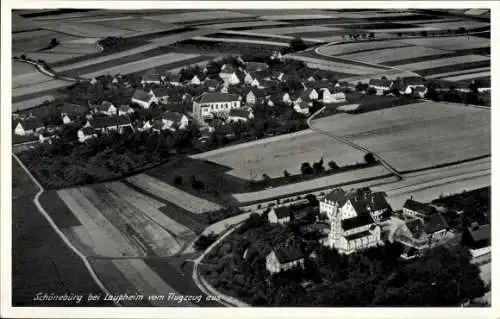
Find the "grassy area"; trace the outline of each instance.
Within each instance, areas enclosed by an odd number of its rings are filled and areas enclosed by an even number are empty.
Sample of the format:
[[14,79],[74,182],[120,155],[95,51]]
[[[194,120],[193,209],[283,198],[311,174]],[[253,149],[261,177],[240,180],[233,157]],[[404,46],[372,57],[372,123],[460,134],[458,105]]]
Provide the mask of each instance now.
[[60,198],[56,191],[52,190],[53,191],[46,191],[41,195],[39,199],[41,204],[47,212],[49,212],[56,225],[61,228],[77,226],[82,225],[65,203]]
[[[102,292],[90,276],[80,259],[67,247],[49,225],[32,201],[35,194],[38,190],[16,161],[12,162],[13,187],[12,218],[12,306],[112,306],[111,301],[87,302],[86,295],[90,293],[96,294]],[[84,294],[81,304],[67,301],[34,301],[38,292],[53,293],[58,295],[69,294]]]

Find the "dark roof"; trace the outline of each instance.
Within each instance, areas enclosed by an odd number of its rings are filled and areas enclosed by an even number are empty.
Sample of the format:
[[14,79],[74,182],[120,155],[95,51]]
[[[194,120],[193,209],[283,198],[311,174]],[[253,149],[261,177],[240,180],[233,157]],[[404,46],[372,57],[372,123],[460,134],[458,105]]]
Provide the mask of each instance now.
[[227,73],[229,74],[235,72],[236,70],[232,65],[232,64],[227,63],[225,68],[219,72],[222,73]]
[[168,81],[173,82],[179,82],[181,78],[181,75],[179,74],[175,74],[169,73],[167,76]]
[[159,74],[145,74],[142,79],[143,81],[148,82],[157,82],[161,81],[161,78]]
[[14,127],[20,122],[24,130],[33,130],[44,127],[43,123],[37,118],[33,117],[34,118],[28,118],[23,120],[17,121]]
[[284,245],[280,245],[280,246],[273,249],[274,252],[278,260],[281,264],[286,263],[287,263],[298,260],[304,258],[303,254],[297,246],[293,245],[286,246]]
[[341,222],[342,227],[344,230],[348,230],[352,229],[371,224],[374,222],[370,214],[362,214],[352,218],[344,219]]
[[197,99],[199,103],[217,103],[230,102],[239,101],[239,97],[237,94],[221,93],[217,93],[213,92],[215,93],[204,93],[200,96]]
[[207,87],[217,87],[219,85],[219,81],[218,81],[214,79],[207,79],[204,81],[204,85]]
[[431,216],[424,226],[424,230],[427,234],[431,234],[447,228],[448,226],[447,222],[446,221],[443,216],[439,213],[438,213]]
[[337,188],[326,195],[325,198],[327,200],[342,203],[339,205],[342,205],[346,200],[345,194],[346,196],[346,194],[344,190],[340,188]]
[[85,135],[90,135],[95,133],[95,130],[91,127],[84,127],[83,126],[82,131]]
[[151,97],[153,97],[149,93],[142,90],[136,89],[132,97],[134,99],[141,100],[139,101],[149,102]]
[[130,124],[131,122],[130,117],[127,115],[123,115],[121,116],[101,117],[97,117],[90,120],[90,125],[95,128],[104,128],[113,126],[120,125]]
[[383,87],[390,87],[392,82],[393,81],[391,81],[387,79],[372,79],[369,81],[369,85],[371,85]]
[[163,88],[153,88],[152,91],[156,97],[164,97],[170,95],[168,94],[168,90],[169,89],[161,87]]
[[134,111],[133,108],[130,107],[130,105],[123,105],[119,106],[118,110],[124,112],[128,112],[130,110]]
[[247,62],[246,65],[246,69],[249,71],[254,71],[265,70],[269,68],[269,67],[266,63],[256,62]]
[[256,98],[264,98],[266,96],[266,92],[264,90],[260,89],[251,89],[248,93],[252,92]]
[[364,237],[368,236],[372,233],[371,232],[367,230],[368,231],[365,231],[354,234],[347,236],[344,237],[345,239],[349,241]]
[[490,240],[491,236],[491,228],[490,224],[486,224],[478,226],[476,225],[467,228],[466,232],[468,232],[473,241],[476,242],[488,240]]
[[88,112],[89,110],[90,109],[86,106],[81,105],[77,104],[67,103],[65,103],[59,107],[59,112],[61,113],[74,114],[78,114],[82,115]]
[[176,112],[169,111],[165,111],[162,116],[164,118],[171,121],[176,122],[180,121],[184,115],[180,113]]
[[296,104],[300,109],[306,109],[310,108],[309,101],[304,100],[303,99],[300,103]]
[[403,208],[414,211],[421,214],[425,216],[429,216],[436,212],[436,210],[432,206],[410,199],[409,199],[404,203]]
[[354,192],[348,194],[348,199],[350,200],[353,207],[358,214],[358,215],[368,213],[372,211],[377,211],[385,209],[391,209],[385,198],[385,194],[381,192],[372,192],[368,189],[359,189]]
[[420,238],[423,233],[424,224],[422,220],[418,219],[413,219],[406,222],[406,225],[408,229],[414,238]]
[[231,109],[229,113],[229,116],[233,116],[246,118],[248,119],[250,115],[250,112],[245,110],[239,109]]
[[328,79],[322,79],[314,83],[314,88],[322,89],[325,88],[329,88],[331,87],[333,83],[332,82],[327,80]]
[[271,76],[271,72],[269,70],[265,69],[266,70],[261,70],[254,73],[256,74],[254,74],[257,79],[261,80]]
[[285,218],[285,217],[289,217],[291,212],[291,208],[287,206],[282,206],[280,207],[274,208],[273,210],[275,213],[278,219]]

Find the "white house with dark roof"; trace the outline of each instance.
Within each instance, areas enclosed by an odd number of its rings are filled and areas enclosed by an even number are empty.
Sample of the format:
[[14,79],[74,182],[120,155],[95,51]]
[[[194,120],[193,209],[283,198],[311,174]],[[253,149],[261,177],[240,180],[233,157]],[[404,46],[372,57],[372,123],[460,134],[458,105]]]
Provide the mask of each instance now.
[[129,105],[122,105],[118,107],[118,116],[126,115],[130,115],[134,113],[136,111]]
[[177,86],[181,85],[181,75],[176,73],[175,74],[171,73],[167,73],[165,77],[165,82],[166,82],[173,86]]
[[282,206],[280,207],[276,207],[271,209],[268,214],[268,221],[271,223],[277,223],[282,224],[282,225],[290,222],[292,212],[290,207],[286,206]]
[[341,103],[346,102],[346,97],[345,93],[343,93],[341,89],[337,87],[331,87],[322,90],[322,99],[323,103],[328,104],[337,103]]
[[245,97],[246,104],[250,105],[254,105],[258,103],[263,103],[265,100],[266,96],[266,92],[263,90],[255,89],[253,89],[249,91]]
[[154,95],[145,91],[137,89],[134,93],[131,99],[131,102],[139,105],[143,108],[145,109],[149,109],[152,103],[156,103],[156,99]]
[[194,75],[189,81],[190,84],[195,85],[201,85],[203,80],[202,78],[197,75]]
[[371,192],[369,188],[364,188],[347,192],[337,189],[326,195],[324,199],[320,202],[320,214],[325,214],[329,219],[331,227],[328,237],[322,244],[331,247],[335,247],[339,253],[346,254],[350,254],[354,252],[383,244],[380,236],[381,232],[380,227],[378,223],[386,217],[392,210],[385,199],[385,194],[378,192]]
[[375,89],[377,93],[377,95],[383,95],[384,93],[385,92],[390,90],[394,82],[390,80],[386,79],[371,79],[369,82],[369,87]]
[[98,137],[96,132],[92,127],[88,126],[85,126],[78,130],[77,135],[79,142],[83,143],[84,142],[90,139]]
[[181,113],[168,111],[166,111],[162,114],[161,119],[163,123],[164,123],[165,127],[173,131],[177,129],[184,129],[188,126],[189,122],[189,120],[187,116]]
[[305,256],[297,245],[284,243],[277,246],[273,248],[271,252],[267,255],[266,260],[266,269],[272,274],[290,270],[297,268],[304,268]]
[[294,102],[294,106],[293,107],[296,112],[301,114],[308,115],[310,112],[310,106],[309,102],[305,101],[301,101],[299,102]]
[[126,115],[121,116],[97,117],[88,120],[84,126],[85,127],[90,127],[99,132],[106,133],[112,131],[116,131],[121,134],[127,128],[134,130],[130,117]]
[[403,206],[403,214],[414,217],[422,219],[422,220],[427,219],[434,214],[438,212],[436,210],[433,206],[426,204],[413,200],[413,198],[411,198],[406,200]]
[[201,95],[193,100],[193,116],[196,120],[202,124],[205,124],[207,119],[212,119],[215,114],[220,113],[224,113],[227,115],[233,109],[237,109],[241,108],[241,99],[239,95],[235,94],[208,92]]
[[144,75],[141,81],[141,84],[144,86],[150,84],[160,85],[162,83],[161,76],[162,75],[158,74],[149,73]]
[[104,101],[100,104],[96,105],[92,105],[91,107],[94,114],[102,114],[108,116],[113,116],[117,114],[117,108],[112,103],[107,101]]
[[160,88],[154,88],[149,91],[150,94],[153,95],[154,98],[157,103],[168,103],[169,96],[168,91],[168,89],[163,87],[158,87]]
[[35,117],[30,117],[32,118],[28,118],[21,120],[19,120],[15,121],[13,125],[14,129],[14,134],[22,136],[28,135],[32,135],[37,133],[44,129],[44,125],[39,119]]

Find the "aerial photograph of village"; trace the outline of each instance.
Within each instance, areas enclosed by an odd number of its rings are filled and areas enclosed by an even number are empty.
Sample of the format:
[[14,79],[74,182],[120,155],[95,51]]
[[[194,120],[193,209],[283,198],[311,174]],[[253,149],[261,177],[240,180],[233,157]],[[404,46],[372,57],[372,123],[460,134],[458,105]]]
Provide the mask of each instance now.
[[491,168],[490,9],[402,9],[376,8],[288,9],[191,9],[12,9],[12,47],[11,102],[12,170],[12,307],[491,307]]

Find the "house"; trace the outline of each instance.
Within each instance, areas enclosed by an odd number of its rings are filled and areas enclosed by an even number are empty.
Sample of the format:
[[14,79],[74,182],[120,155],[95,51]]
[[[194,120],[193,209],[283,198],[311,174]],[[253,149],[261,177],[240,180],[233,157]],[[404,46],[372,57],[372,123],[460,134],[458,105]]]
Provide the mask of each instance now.
[[208,89],[210,91],[214,91],[219,88],[220,84],[219,81],[218,81],[214,79],[206,79],[203,84],[204,84],[204,87]]
[[200,85],[202,82],[203,78],[201,76],[199,77],[198,75],[194,75],[189,81],[189,84],[194,85]]
[[266,92],[263,90],[253,89],[248,92],[245,98],[246,102],[246,104],[252,105],[259,104],[264,102],[266,97]]
[[131,99],[131,102],[139,105],[143,108],[145,109],[149,109],[152,103],[156,103],[156,99],[154,95],[150,93],[146,92],[142,90],[136,89]]
[[148,121],[140,121],[136,126],[138,131],[148,131],[153,128],[151,121],[147,120]]
[[163,87],[159,87],[161,88],[155,88],[150,90],[149,94],[151,94],[154,98],[156,103],[168,103],[169,96],[168,91],[168,89]]
[[282,102],[289,105],[292,104],[292,100],[289,93],[283,93],[281,98]]
[[202,124],[206,123],[206,120],[212,119],[214,116],[214,114],[220,113],[224,113],[227,115],[231,109],[239,109],[241,106],[241,98],[239,95],[235,94],[208,92],[201,95],[193,100],[193,116],[196,120]]
[[250,109],[250,111],[239,109],[231,109],[228,115],[228,121],[230,122],[234,122],[241,121],[246,122],[254,118],[253,112]]
[[225,84],[230,85],[236,85],[245,82],[245,78],[246,76],[243,72],[239,71],[235,71],[231,73],[226,73],[226,71],[225,70],[220,72],[219,75],[223,80]]
[[254,85],[254,80],[256,84],[260,84],[260,82],[258,81],[256,72],[252,71],[253,72],[246,72],[244,76],[243,82],[248,85],[254,86],[258,86],[259,85]]
[[407,200],[406,201],[403,206],[403,213],[406,215],[411,216],[422,219],[422,220],[426,220],[431,216],[437,212],[435,208],[427,204],[422,203],[414,200],[412,198]]
[[143,86],[151,84],[160,85],[162,82],[160,74],[157,74],[149,73],[144,75],[141,81],[141,83]]
[[93,85],[97,84],[97,83],[105,81],[107,78],[107,76],[103,75],[102,75],[91,79],[89,83],[91,83]]
[[79,118],[82,117],[89,112],[89,108],[87,106],[77,105],[79,104],[64,103],[63,105],[59,107],[59,112],[61,115],[61,117],[63,124],[68,124],[72,123]]
[[318,93],[315,89],[311,87],[312,88],[303,89],[305,90],[301,91],[300,97],[302,98],[306,97],[311,100],[316,100],[319,98],[319,94]]
[[45,143],[52,144],[52,143],[54,140],[59,138],[59,136],[55,133],[50,133],[46,131],[43,130],[39,132],[39,142],[41,143]]
[[346,102],[346,97],[345,93],[342,92],[340,88],[334,88],[336,87],[332,88],[322,89],[322,99],[323,103],[328,104],[337,103],[341,103]]
[[332,82],[325,78],[322,78],[316,82],[312,83],[313,87],[318,91],[331,88],[333,84],[332,83]]
[[411,94],[415,97],[420,98],[424,98],[427,92],[427,88],[424,86],[418,86],[413,89],[412,90]]
[[270,57],[271,60],[277,60],[282,61],[283,59],[283,57],[280,51],[274,51]]
[[343,190],[337,189],[326,195],[324,199],[320,202],[320,213],[325,215],[330,219],[331,228],[328,237],[322,244],[331,247],[335,247],[341,254],[348,254],[382,244],[379,222],[385,218],[392,210],[385,199],[385,193],[373,192],[368,188],[363,188],[356,190],[352,190],[346,193]]
[[231,65],[230,64],[226,64],[221,67],[221,71],[219,73],[220,78],[225,82],[228,82],[229,78],[235,75],[237,69]]
[[77,135],[79,142],[83,143],[84,142],[90,139],[98,137],[97,136],[96,132],[92,127],[88,126],[86,126],[77,131]]
[[[418,255],[424,250],[440,244],[446,235],[448,226],[443,216],[439,213],[432,215],[428,221],[424,221],[418,218],[414,218],[409,220],[401,227],[396,230],[394,236],[394,240],[408,247],[416,249],[413,253]],[[407,251],[407,257],[409,254]]]
[[44,125],[38,118],[34,117],[30,117],[25,119],[16,121],[13,126],[14,128],[14,134],[22,136],[28,135],[32,135],[39,132],[44,129]]
[[382,95],[386,92],[390,90],[394,82],[385,78],[381,78],[383,79],[371,79],[369,82],[369,87],[375,89],[377,93],[377,95]]
[[175,131],[177,129],[184,129],[188,126],[189,122],[189,120],[187,116],[181,113],[168,111],[165,111],[162,115],[161,119],[168,129]]
[[130,115],[134,113],[136,111],[129,105],[121,105],[118,109],[118,116],[126,115]]
[[180,74],[176,74],[168,73],[165,80],[166,82],[173,86],[177,86],[181,85],[181,76]]
[[477,222],[473,222],[462,234],[462,245],[463,245],[471,249],[477,249],[487,247],[491,245],[491,228],[490,224],[479,225]]
[[303,254],[300,249],[297,245],[288,245],[284,244],[274,248],[272,250],[266,258],[266,269],[272,274],[297,268],[304,268],[304,263],[305,259]]
[[93,105],[92,107],[94,115],[95,114],[102,114],[108,116],[113,116],[117,114],[117,108],[111,103],[107,101],[103,101],[100,105]]
[[124,132],[127,127],[133,131],[134,129],[132,125],[130,117],[126,115],[122,116],[98,117],[88,120],[84,127],[90,127],[99,132],[104,133],[111,131],[116,131],[120,133],[120,134]]
[[308,115],[310,112],[310,106],[308,101],[300,101],[299,103],[295,102],[293,107],[296,112],[299,113],[306,115]]
[[266,64],[268,63],[254,62],[246,62],[246,70],[249,72],[257,71],[268,70],[269,68],[270,67]]
[[274,223],[285,224],[290,222],[292,211],[290,207],[286,206],[280,206],[282,207],[278,207],[272,208],[268,215],[268,219],[270,223]]
[[407,95],[413,94],[414,90],[418,87],[419,88],[425,88],[424,82],[422,78],[420,77],[407,77],[402,79],[398,79],[394,82],[394,86],[396,86],[399,90],[400,94],[409,94]]

